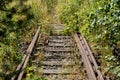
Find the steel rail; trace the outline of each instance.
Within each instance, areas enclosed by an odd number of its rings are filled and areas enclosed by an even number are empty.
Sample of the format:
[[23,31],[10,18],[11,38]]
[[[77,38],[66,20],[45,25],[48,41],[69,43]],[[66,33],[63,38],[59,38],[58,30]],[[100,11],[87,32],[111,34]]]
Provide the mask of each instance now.
[[[88,78],[88,80],[104,80],[102,73],[101,74],[100,70],[98,70],[98,66],[96,61],[90,48],[86,40],[82,34],[81,33],[79,37],[77,33],[75,33],[74,36],[75,40],[77,44],[77,46],[79,50],[83,60],[87,74]],[[96,74],[97,72],[97,76]]]
[[[32,40],[28,48],[25,53],[26,53],[23,57],[21,63],[17,66],[16,71],[20,71],[21,72],[17,74],[19,75],[15,74],[11,79],[12,80],[16,80],[14,79],[21,80],[22,78],[24,73],[24,69],[25,69],[29,60],[29,59],[34,47],[39,35],[40,27],[39,27],[36,32],[35,35]],[[18,76],[18,77],[17,78],[17,76]]]
[[30,44],[26,52],[27,54],[26,60],[25,61],[22,67],[22,70],[19,75],[17,80],[21,80],[24,73],[24,69],[25,69],[29,60],[29,58],[33,50],[35,44],[39,35],[40,27],[39,27],[34,37],[33,38],[33,39]]
[[83,60],[85,67],[85,68],[87,72],[88,80],[97,80],[96,76],[93,70],[93,68],[90,62],[90,60],[89,60],[87,55],[83,47],[82,46],[82,45],[77,34],[75,32],[74,37],[74,38],[77,44],[77,46],[79,50]]
[[[16,71],[20,71],[21,68],[25,60],[27,55],[25,54],[22,59],[21,63],[17,66]],[[11,80],[15,80],[15,79],[17,75],[16,73],[11,79]]]
[[90,58],[91,58],[91,63],[92,61],[94,68],[95,66],[95,71],[96,71],[98,76],[98,80],[104,80],[102,73],[101,74],[100,70],[98,70],[99,67],[98,66],[94,56],[93,55],[93,54],[86,40],[82,34],[80,34],[80,36],[83,41],[85,45],[81,47],[85,47],[84,46],[86,47],[86,51]]

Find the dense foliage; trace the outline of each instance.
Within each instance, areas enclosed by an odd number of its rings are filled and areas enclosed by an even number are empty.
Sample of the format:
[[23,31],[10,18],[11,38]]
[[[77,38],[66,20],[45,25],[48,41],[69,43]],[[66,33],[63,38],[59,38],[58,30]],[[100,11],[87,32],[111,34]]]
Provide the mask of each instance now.
[[[40,6],[41,0],[39,4],[36,2],[39,2],[36,0],[32,0],[34,1],[28,0],[1,0],[0,3],[1,7],[0,8],[0,80],[2,79],[2,80],[6,79],[5,80],[11,79],[10,78],[14,73],[15,68],[17,64],[21,62],[22,56],[23,55],[25,50],[30,42],[31,38],[34,34],[34,32],[36,28],[36,26],[38,26],[42,25],[45,19],[43,17],[46,16],[44,11],[41,10],[41,4]],[[25,49],[22,48],[26,47],[25,48]],[[44,16],[43,15],[44,13]]]
[[[95,53],[95,55],[100,55],[96,58],[99,58],[98,61],[100,63],[101,71],[106,75],[113,77],[115,77],[115,79],[119,79],[120,77],[120,52],[119,48],[117,48],[118,52],[114,51],[115,46],[120,47],[120,0],[0,0],[0,52],[0,80],[2,79],[6,79],[7,80],[12,74],[15,69],[16,64],[17,64],[21,61],[24,50],[20,49],[30,43],[31,38],[34,34],[35,29],[38,28],[35,26],[44,26],[44,32],[46,29],[46,33],[48,33],[48,27],[46,27],[46,24],[54,22],[58,22],[56,21],[52,21],[53,19],[57,20],[56,18],[60,17],[59,18],[59,22],[66,25],[65,29],[62,31],[66,34],[70,34],[74,32],[74,31],[81,32],[82,32],[88,41]],[[40,78],[36,78],[32,73],[30,77],[29,75],[26,79],[30,79],[31,77],[34,79],[38,79]]]
[[[75,31],[82,32],[85,36],[91,45],[94,50],[95,50],[97,54],[95,55],[99,55],[99,60],[101,64],[101,68],[103,72],[103,73],[108,74],[115,74],[115,79],[119,79],[120,77],[120,65],[119,60],[120,56],[119,52],[117,53],[114,52],[113,45],[119,46],[120,44],[120,20],[120,1],[118,0],[89,0],[91,1],[85,0],[59,0],[58,6],[57,9],[58,15],[61,22],[61,23],[66,24],[66,26],[64,32],[66,33],[70,33]],[[116,62],[116,63],[113,62],[117,61]]]
[[15,1],[9,0],[2,0],[0,3],[1,3],[0,14],[0,42],[1,40],[0,45],[0,66],[1,77],[6,78],[10,78],[7,75],[9,74],[11,70],[14,70],[14,65],[19,63],[22,57],[22,53],[21,55],[18,51],[18,40],[19,36],[17,35],[21,34],[20,31],[21,30],[22,30],[25,25],[26,27],[26,22],[29,22],[26,20],[29,20],[31,15],[32,14],[28,14],[29,6],[23,5],[24,1],[20,1],[16,2],[19,4],[15,4]]

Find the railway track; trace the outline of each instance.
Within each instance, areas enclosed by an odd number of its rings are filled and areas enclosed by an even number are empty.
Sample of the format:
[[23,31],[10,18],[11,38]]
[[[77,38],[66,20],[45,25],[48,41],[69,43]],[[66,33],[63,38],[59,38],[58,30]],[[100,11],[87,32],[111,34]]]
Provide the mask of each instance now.
[[32,58],[31,64],[37,66],[38,73],[35,74],[38,76],[43,76],[49,80],[104,80],[102,73],[98,70],[98,66],[92,52],[83,35],[81,34],[74,33],[74,35],[72,36],[66,36],[62,35],[56,36],[54,35],[46,37],[42,36],[42,34],[39,34],[40,29],[39,27],[30,45],[27,50],[25,56],[24,54],[23,59],[21,62],[18,66],[16,70],[16,71],[20,71],[18,73],[11,78],[11,80],[22,80],[23,76],[25,72],[24,71],[27,66],[28,62],[30,62],[29,58],[33,57],[34,55],[34,58]]
[[96,61],[91,50],[90,49],[89,44],[88,46],[87,42],[82,34],[79,34],[79,35],[76,33],[75,32],[74,37],[76,42],[79,50],[80,52],[80,54],[83,60],[86,72],[87,72],[87,80],[104,80],[102,73],[101,73],[99,69],[98,71],[98,66]]
[[80,64],[76,64],[75,57],[76,56],[73,42],[70,36],[50,36],[48,39],[48,41],[46,41],[47,43],[44,47],[44,60],[43,58],[42,62],[40,62],[43,67],[39,69],[42,69],[43,71],[43,76],[47,78],[49,80],[74,80],[72,79],[77,80],[82,80],[84,79],[80,76],[82,75],[79,75],[80,72],[78,66]]

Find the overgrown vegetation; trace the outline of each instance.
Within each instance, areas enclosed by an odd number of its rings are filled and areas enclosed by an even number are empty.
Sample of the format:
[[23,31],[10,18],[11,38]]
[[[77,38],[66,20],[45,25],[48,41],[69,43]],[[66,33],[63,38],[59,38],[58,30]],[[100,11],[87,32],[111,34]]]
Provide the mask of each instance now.
[[[59,17],[59,22],[66,25],[66,26],[63,31],[66,34],[70,34],[74,32],[75,31],[83,33],[86,38],[94,51],[94,52],[98,59],[99,65],[101,68],[102,73],[116,79],[120,78],[120,49],[119,51],[120,43],[120,1],[118,0],[1,0],[0,3],[1,7],[0,8],[0,80],[8,79],[11,75],[15,69],[16,66],[21,60],[25,50],[26,50],[27,46],[30,42],[34,33],[38,26],[42,26],[45,28],[42,30],[48,30],[47,24],[51,22],[58,22],[56,21],[51,21],[54,19],[58,17]],[[117,53],[114,48],[117,47],[118,53]]]
[[[119,46],[120,48],[120,37],[119,39],[120,33],[120,24],[119,20],[120,14],[120,1],[118,0],[89,0],[91,1],[85,0],[59,0],[59,3],[57,9],[58,15],[61,22],[62,23],[66,24],[66,26],[64,32],[66,33],[70,33],[75,31],[82,32],[85,36],[95,51],[95,55],[98,55],[99,57],[99,61],[101,68],[102,72],[106,75],[112,75],[111,79],[112,78],[119,79],[120,77],[120,64],[119,60],[120,54],[114,51],[113,46],[114,45]],[[114,78],[113,76],[114,74]]]
[[[46,23],[45,20],[46,13],[44,8],[44,10],[42,9],[44,5],[41,5],[41,1],[39,0],[6,0],[1,0],[0,3],[1,7],[0,8],[0,80],[9,80],[10,78],[14,73],[14,71],[16,67],[16,65],[20,63],[23,55],[34,34],[34,33],[38,26],[41,26]],[[37,2],[39,1],[39,5]]]

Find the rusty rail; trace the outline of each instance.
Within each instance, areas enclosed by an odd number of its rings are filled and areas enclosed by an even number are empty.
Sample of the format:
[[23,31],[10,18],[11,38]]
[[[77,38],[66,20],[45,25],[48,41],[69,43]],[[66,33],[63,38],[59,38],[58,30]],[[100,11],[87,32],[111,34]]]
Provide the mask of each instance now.
[[79,35],[79,37],[77,33],[75,33],[74,36],[75,40],[77,44],[77,46],[79,50],[83,60],[84,64],[87,74],[88,80],[104,80],[104,79],[100,71],[99,69],[98,71],[98,66],[92,52],[88,44],[87,43],[87,42],[82,34]]
[[31,54],[33,50],[35,44],[39,35],[40,27],[39,27],[36,32],[36,33],[31,42],[27,50],[26,49],[26,54],[24,55],[22,60],[20,64],[17,66],[16,71],[20,71],[19,75],[18,73],[18,78],[17,75],[14,75],[11,79],[11,80],[15,80],[17,76],[17,80],[21,80],[24,73],[24,69],[25,69],[29,60]]

